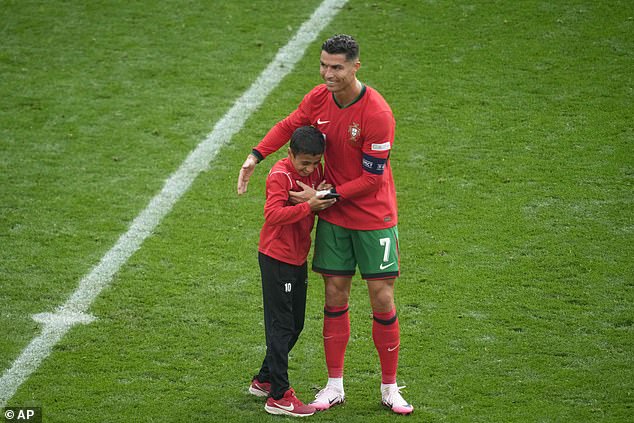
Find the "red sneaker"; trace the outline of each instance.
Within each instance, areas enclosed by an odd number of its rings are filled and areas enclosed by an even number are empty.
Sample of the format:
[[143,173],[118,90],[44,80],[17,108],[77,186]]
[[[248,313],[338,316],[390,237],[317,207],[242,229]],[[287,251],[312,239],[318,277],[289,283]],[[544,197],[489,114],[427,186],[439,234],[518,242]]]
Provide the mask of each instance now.
[[295,395],[295,391],[291,388],[285,392],[284,396],[280,399],[276,400],[271,397],[268,398],[264,409],[270,414],[291,416],[296,417],[304,417],[313,415],[316,409],[311,406],[303,404]]
[[268,397],[272,385],[268,382],[261,382],[255,377],[254,377],[249,388],[249,392],[254,395],[260,397]]

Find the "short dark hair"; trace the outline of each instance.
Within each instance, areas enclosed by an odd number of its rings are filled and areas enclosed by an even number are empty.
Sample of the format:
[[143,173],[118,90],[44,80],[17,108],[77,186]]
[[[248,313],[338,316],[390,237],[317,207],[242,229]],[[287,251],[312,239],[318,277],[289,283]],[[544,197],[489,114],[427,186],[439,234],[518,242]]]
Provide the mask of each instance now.
[[359,45],[357,42],[352,36],[344,34],[337,34],[326,40],[322,46],[322,51],[331,54],[345,54],[347,61],[353,61],[359,58]]
[[317,128],[310,126],[303,126],[296,129],[291,136],[290,147],[293,155],[302,154],[316,155],[324,153],[325,147],[325,142],[323,134]]

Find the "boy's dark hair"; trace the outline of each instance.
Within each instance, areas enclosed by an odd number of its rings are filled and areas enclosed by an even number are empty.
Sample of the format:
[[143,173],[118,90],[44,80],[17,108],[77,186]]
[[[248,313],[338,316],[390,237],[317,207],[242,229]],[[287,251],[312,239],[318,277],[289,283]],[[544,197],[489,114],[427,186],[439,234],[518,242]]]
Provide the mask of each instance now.
[[353,61],[359,58],[359,46],[356,40],[349,35],[343,34],[339,34],[333,36],[324,42],[322,46],[322,51],[331,54],[345,54],[347,61]]
[[316,155],[324,153],[325,147],[325,141],[322,132],[311,126],[303,126],[296,129],[291,136],[290,147],[293,155],[302,154]]

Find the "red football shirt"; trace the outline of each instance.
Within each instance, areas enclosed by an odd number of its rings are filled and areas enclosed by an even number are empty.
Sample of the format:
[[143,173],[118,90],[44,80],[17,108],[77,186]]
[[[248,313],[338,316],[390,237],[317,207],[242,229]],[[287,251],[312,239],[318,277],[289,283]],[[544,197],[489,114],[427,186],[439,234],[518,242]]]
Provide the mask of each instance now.
[[283,262],[298,266],[306,262],[311,243],[311,233],[314,223],[314,214],[307,203],[293,205],[289,203],[289,191],[303,191],[296,182],[298,180],[309,186],[316,188],[323,179],[323,171],[320,165],[311,175],[304,177],[300,176],[289,159],[285,158],[277,162],[270,171],[266,181],[266,200],[264,208],[265,222],[260,233],[259,252]]
[[295,111],[272,128],[255,149],[264,157],[282,147],[289,139],[296,128],[305,125],[315,126],[326,135],[325,166],[325,177],[327,182],[333,184],[341,197],[337,204],[321,212],[319,216],[328,222],[347,228],[357,230],[371,230],[388,228],[397,225],[397,204],[393,178],[389,160],[389,155],[394,142],[395,124],[392,112],[388,104],[378,92],[370,87],[364,86],[359,98],[348,107],[341,107],[324,84],[320,84],[308,93]]

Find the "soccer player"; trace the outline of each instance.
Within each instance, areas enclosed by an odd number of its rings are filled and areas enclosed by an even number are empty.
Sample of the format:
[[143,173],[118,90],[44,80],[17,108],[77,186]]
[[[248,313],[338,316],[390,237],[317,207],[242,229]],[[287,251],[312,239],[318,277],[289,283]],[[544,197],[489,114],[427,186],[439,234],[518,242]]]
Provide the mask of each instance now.
[[[411,414],[414,408],[402,396],[396,382],[400,337],[400,331],[394,300],[394,283],[400,272],[398,241],[396,196],[389,157],[394,142],[395,122],[390,106],[377,91],[361,83],[356,76],[360,66],[358,43],[349,35],[335,35],[323,43],[320,58],[320,74],[325,83],[314,87],[304,98],[296,110],[274,126],[248,156],[241,169],[237,188],[238,194],[246,193],[248,181],[257,163],[281,147],[296,127],[312,124],[326,135],[325,178],[335,186],[330,190],[341,196],[336,205],[320,213],[316,232],[313,270],[322,274],[325,282],[325,300],[323,330],[323,340],[329,380],[310,405],[319,410],[324,410],[345,400],[343,380],[344,358],[350,334],[348,306],[352,278],[358,265],[362,277],[367,283],[374,320],[372,330],[374,343],[379,355],[382,372],[381,394],[383,404],[398,414]],[[295,202],[305,201],[316,194],[312,188],[306,186],[304,191],[289,193]]]
[[314,407],[305,405],[295,396],[295,391],[289,386],[288,373],[288,354],[295,344],[304,326],[307,288],[307,257],[311,243],[310,235],[313,227],[316,213],[334,204],[335,199],[320,199],[313,196],[306,202],[295,204],[289,203],[289,191],[303,190],[298,183],[314,188],[325,188],[321,161],[325,144],[323,134],[313,126],[302,126],[293,131],[287,157],[277,162],[270,171],[266,181],[266,200],[264,208],[265,222],[261,230],[258,256],[261,273],[265,324],[266,354],[258,375],[253,378],[249,391],[256,396],[268,396],[265,407],[267,413],[301,417],[313,415],[315,411]]

